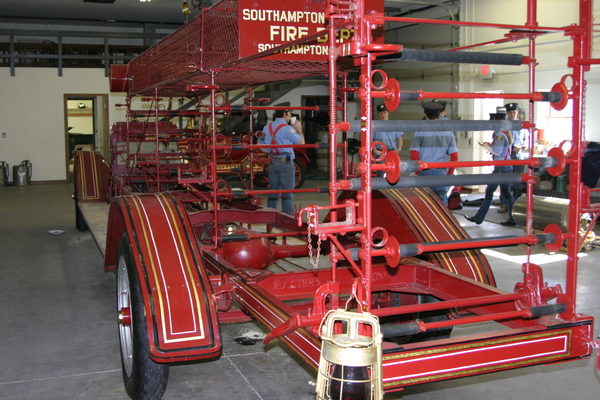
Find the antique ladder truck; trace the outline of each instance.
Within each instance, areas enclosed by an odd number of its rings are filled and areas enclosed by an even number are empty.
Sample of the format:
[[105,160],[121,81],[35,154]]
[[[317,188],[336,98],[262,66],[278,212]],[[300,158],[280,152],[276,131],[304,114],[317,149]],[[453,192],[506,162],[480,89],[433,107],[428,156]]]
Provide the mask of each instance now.
[[[580,213],[589,212],[595,216],[600,206],[591,202],[593,190],[582,187],[581,178],[586,71],[599,60],[591,58],[592,1],[580,0],[580,22],[566,27],[540,27],[536,21],[537,1],[527,0],[527,22],[523,25],[491,24],[385,17],[382,1],[299,0],[291,3],[268,0],[222,0],[126,65],[112,66],[111,90],[127,92],[127,121],[113,126],[111,162],[106,162],[96,153],[76,152],[76,190],[78,210],[88,203],[110,203],[105,249],[105,269],[116,272],[121,353],[125,386],[131,398],[159,399],[166,389],[169,363],[218,358],[222,350],[219,324],[254,318],[270,331],[263,342],[279,339],[317,372],[317,399],[381,399],[385,393],[413,385],[539,364],[552,363],[590,357],[595,346],[592,317],[576,313]],[[477,64],[524,65],[529,67],[529,93],[502,93],[498,98],[528,100],[532,117],[534,102],[545,101],[560,110],[572,99],[573,117],[572,151],[567,155],[555,148],[548,157],[499,162],[471,161],[435,163],[401,160],[395,152],[386,152],[376,161],[370,153],[374,131],[483,131],[535,129],[533,120],[372,121],[373,98],[382,99],[391,111],[401,102],[435,98],[458,99],[487,98],[485,94],[402,91],[398,82],[375,68],[383,62],[422,61]],[[255,110],[278,108],[253,104],[251,97],[243,106],[231,106],[222,95],[225,91],[324,74],[330,79],[329,132],[330,181],[325,188],[295,190],[328,194],[328,206],[308,205],[292,217],[263,206],[257,196],[268,191],[234,189],[218,177],[216,165],[220,153],[246,148],[252,156],[261,149],[254,138],[261,134],[251,123],[247,138],[234,144],[217,136],[217,115],[229,113],[236,107],[252,120]],[[528,183],[526,234],[472,239],[428,187],[485,184],[492,183]],[[404,22],[490,28],[507,33],[498,41],[529,40],[529,55],[476,52],[473,48],[448,51],[417,50],[384,42],[382,25]],[[532,190],[535,170],[544,169],[556,177],[570,164],[570,204],[568,232],[550,224],[542,234],[532,230]],[[535,92],[535,37],[552,33],[568,35],[573,41],[573,54],[565,58],[572,73],[547,92]],[[492,269],[480,248],[520,245],[528,258],[522,265],[523,278],[510,293],[497,288]],[[542,245],[555,252],[566,243],[565,286],[545,284],[541,267],[530,262],[531,246]],[[527,173],[443,176],[409,176],[411,172],[432,168],[508,165],[527,165]],[[360,160],[354,172],[347,167],[347,139],[338,145],[337,135],[347,138],[347,132],[360,132]],[[453,336],[452,327],[494,320],[500,329],[474,335]],[[360,119],[347,119],[348,94],[353,92],[360,102]],[[173,111],[164,102],[170,97],[187,97],[193,106]],[[349,86],[347,70],[359,69],[359,85]],[[337,151],[343,151],[341,178],[337,174]],[[173,117],[193,120],[187,124],[173,123]],[[383,84],[375,85],[373,75],[384,76]],[[385,171],[385,178],[373,176],[376,171]]]

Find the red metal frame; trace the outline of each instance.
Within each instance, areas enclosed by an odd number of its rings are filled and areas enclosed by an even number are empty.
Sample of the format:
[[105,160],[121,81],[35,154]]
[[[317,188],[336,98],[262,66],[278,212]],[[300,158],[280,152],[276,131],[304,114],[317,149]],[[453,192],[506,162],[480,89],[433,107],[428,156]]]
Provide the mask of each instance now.
[[[150,130],[154,148],[143,157],[127,148],[113,154],[113,173],[123,172],[115,178],[112,195],[126,194],[135,183],[130,177],[143,177],[145,188],[154,193],[176,188],[167,202],[162,194],[114,199],[110,214],[105,266],[109,270],[117,263],[117,242],[123,233],[136,240],[141,261],[137,268],[140,276],[173,273],[158,250],[145,252],[148,243],[187,243],[181,247],[194,256],[192,277],[202,284],[202,323],[218,332],[216,310],[223,321],[247,320],[245,315],[229,310],[233,299],[270,330],[267,342],[277,337],[316,370],[320,351],[319,328],[327,311],[345,306],[381,317],[382,321],[394,315],[399,336],[417,336],[435,329],[493,320],[505,329],[478,335],[402,344],[385,341],[383,352],[383,381],[386,392],[410,385],[531,365],[589,357],[597,344],[593,337],[593,318],[576,313],[576,298],[580,213],[599,211],[580,182],[586,71],[598,60],[591,59],[592,1],[580,0],[580,23],[566,27],[539,27],[536,21],[536,0],[527,0],[528,17],[525,26],[385,17],[381,1],[304,2],[305,7],[327,16],[327,55],[318,59],[286,56],[285,47],[308,45],[320,35],[308,29],[302,38],[292,36],[288,43],[275,42],[263,53],[235,53],[233,43],[245,43],[247,0],[222,0],[124,68],[113,68],[112,87],[128,91],[127,109],[130,121],[113,130],[113,144],[135,145],[139,132]],[[369,148],[373,137],[372,98],[383,98],[390,107],[398,106],[402,92],[394,79],[378,87],[372,79],[379,56],[403,50],[402,46],[384,44],[380,26],[397,22],[406,22],[503,29],[510,40],[528,39],[529,93],[498,95],[411,92],[419,97],[530,99],[529,121],[523,125],[534,131],[533,102],[545,99],[535,88],[535,38],[541,34],[564,33],[572,36],[574,52],[569,59],[573,87],[556,84],[557,108],[573,100],[573,150],[566,157],[554,152],[553,174],[560,174],[566,163],[570,165],[570,199],[568,233],[548,227],[546,245],[553,247],[567,242],[566,287],[545,285],[542,268],[531,262],[531,246],[541,241],[532,228],[533,169],[541,161],[418,163],[418,169],[454,166],[529,165],[522,178],[528,185],[526,236],[472,240],[430,191],[423,189],[372,190],[375,170],[383,170],[400,180],[401,160],[390,154],[382,165],[375,165]],[[219,91],[316,75],[328,74],[330,91],[329,160],[329,206],[308,206],[292,217],[261,206],[254,190],[235,191],[217,178],[219,155],[234,148],[217,133],[216,114],[232,109],[218,95]],[[337,180],[337,134],[345,138],[348,127],[347,94],[355,91],[360,101],[361,141],[358,191],[348,192],[349,163],[344,160],[342,179]],[[514,294],[496,289],[493,272],[480,250],[485,247],[524,244],[527,261],[522,265],[523,281],[516,284]],[[143,290],[151,342],[158,349],[166,348],[165,338],[151,328],[169,323],[185,324],[194,319],[184,313],[165,315],[151,306],[168,302],[170,294],[150,278]],[[201,118],[198,129],[181,129],[160,121],[171,114],[160,105],[160,96],[185,95],[196,99],[196,110],[183,112]],[[152,358],[163,361],[212,357],[220,351],[218,337],[209,344],[195,347],[179,342],[169,347],[169,356],[153,351]],[[317,255],[328,256],[331,268],[310,269],[296,266],[290,272],[277,263],[280,259],[302,256],[313,264]],[[173,163],[159,145],[177,140],[183,162]],[[180,228],[177,235],[150,215],[164,215],[165,204]],[[132,97],[149,95],[150,111],[143,113],[131,109]],[[360,87],[350,89],[345,71],[352,64],[360,69]],[[418,318],[424,311],[437,311],[448,318],[432,321]],[[280,9],[275,1],[263,0],[256,9]],[[402,254],[405,244],[417,249],[418,258]],[[250,152],[260,147],[244,140],[238,146]],[[421,303],[422,295],[433,296],[437,303]],[[324,221],[315,218],[320,211],[328,213]],[[232,35],[219,35],[219,31],[233,29]],[[208,104],[203,106],[199,96],[208,96]],[[139,114],[147,121],[133,122]],[[120,155],[130,158],[119,163]]]

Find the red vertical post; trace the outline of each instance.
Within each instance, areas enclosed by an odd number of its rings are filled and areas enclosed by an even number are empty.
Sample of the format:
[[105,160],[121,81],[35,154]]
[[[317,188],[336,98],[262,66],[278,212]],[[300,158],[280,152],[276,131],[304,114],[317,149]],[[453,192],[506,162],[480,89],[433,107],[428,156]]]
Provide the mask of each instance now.
[[[154,131],[155,137],[155,160],[154,171],[156,183],[156,190],[159,191],[161,190],[160,158],[159,123],[160,116],[159,115],[159,96],[158,89],[154,87],[154,98],[151,103],[154,107],[154,123],[155,127]],[[146,122],[149,122],[150,116],[149,114]],[[148,177],[145,178],[148,180]],[[151,174],[150,177],[151,180]]]
[[[337,143],[337,73],[336,62],[337,57],[336,40],[336,26],[337,18],[331,18],[329,26],[329,45],[328,58],[330,94],[329,104],[330,110],[329,148],[330,184],[330,205],[334,206],[336,202],[337,191],[333,190],[334,185],[337,180],[337,167],[336,163]],[[334,208],[330,214],[331,222],[337,222],[337,212]],[[330,17],[334,10],[330,2],[329,4]]]
[[[347,122],[348,118],[348,96],[347,92],[348,86],[348,73],[346,72],[340,73],[341,77],[342,91],[341,95],[342,105],[342,120]],[[350,162],[348,158],[348,133],[344,131],[342,138],[343,147],[342,154],[342,179],[348,179],[349,172],[350,166]]]
[[[366,311],[370,311],[371,303],[372,273],[372,173],[371,164],[372,166],[372,158],[371,145],[373,141],[372,128],[373,105],[372,102],[372,64],[373,56],[368,52],[367,56],[362,58],[361,72],[362,84],[364,92],[364,98],[361,102],[361,118],[363,126],[361,129],[361,138],[363,145],[361,149],[363,153],[361,157],[365,165],[364,171],[361,175],[361,180],[362,186],[359,192],[361,205],[359,208],[359,217],[362,221],[358,220],[365,226],[365,234],[361,236],[361,248],[364,252],[365,256],[361,263],[364,276],[363,283],[366,290],[366,297],[364,307]],[[357,13],[357,17],[360,21],[360,26],[361,34],[360,39],[362,44],[370,45],[372,40],[372,26],[368,25],[365,18],[364,2],[360,2],[360,7]]]
[[577,254],[579,250],[579,227],[582,205],[581,160],[583,153],[583,130],[585,102],[585,72],[588,67],[577,62],[582,59],[587,59],[590,52],[592,38],[591,34],[593,21],[592,17],[593,13],[591,0],[580,0],[579,6],[579,24],[577,32],[572,36],[574,53],[571,61],[573,82],[572,92],[573,106],[573,114],[572,129],[573,133],[571,154],[569,158],[570,167],[569,176],[569,196],[568,235],[566,235],[567,247],[567,268],[565,293],[572,299],[574,310],[576,307],[576,299],[578,264]]
[[[255,177],[254,168],[254,149],[250,149],[249,154],[249,161],[250,169],[249,180],[250,190],[255,190],[254,183],[254,175]],[[245,88],[248,94],[248,98],[245,105],[251,106],[254,95],[253,88]],[[254,123],[254,113],[250,111],[249,116],[249,126],[251,132],[255,130]]]
[[[526,234],[531,235],[533,231],[533,168],[526,168],[529,175],[527,184],[526,225]],[[535,69],[536,65],[535,58],[535,37],[529,37],[529,57],[532,61],[528,64],[529,93],[532,94],[535,92]],[[538,25],[537,20],[537,0],[528,0],[527,9],[527,26],[534,27]],[[526,245],[526,253],[527,257],[526,261],[523,265],[523,274],[530,274],[530,264],[531,248]],[[534,102],[530,100],[528,103],[528,118],[529,122],[535,122],[534,107]],[[529,132],[528,145],[530,153],[530,158],[534,147],[534,130],[529,127]]]
[[527,7],[527,21],[526,25],[529,27],[536,27],[538,26],[537,19],[537,0],[528,0]]
[[[336,181],[336,166],[335,162],[337,138],[337,103],[336,99],[337,93],[337,70],[336,66],[337,52],[335,45],[336,32],[335,28],[337,19],[334,17],[335,9],[331,2],[328,2],[327,10],[330,19],[329,28],[328,64],[329,80],[329,114],[330,118],[329,133],[329,154],[330,176],[329,197],[330,195],[330,206],[336,205],[337,201],[337,193],[333,185]],[[332,278],[332,282],[336,282],[337,249],[332,245],[330,255]],[[337,211],[335,208],[330,211],[330,222],[337,222]],[[308,221],[309,225],[312,222]]]
[[[217,175],[216,170],[217,166],[216,164],[217,160],[216,147],[216,136],[217,134],[216,129],[217,125],[216,120],[216,112],[215,108],[216,98],[216,92],[217,88],[215,80],[215,71],[211,70],[211,76],[210,99],[211,105],[210,109],[211,115],[211,154],[212,160],[211,167],[212,197],[212,202],[214,222],[214,229],[215,235],[219,229],[218,206],[217,195],[218,197],[217,188]],[[217,241],[215,237],[214,244],[214,248],[217,248]]]

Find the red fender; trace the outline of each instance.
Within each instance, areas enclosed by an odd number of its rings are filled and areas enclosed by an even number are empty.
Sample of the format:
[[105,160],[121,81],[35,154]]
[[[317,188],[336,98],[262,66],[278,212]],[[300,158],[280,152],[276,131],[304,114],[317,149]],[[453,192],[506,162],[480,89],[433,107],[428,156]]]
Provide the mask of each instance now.
[[98,151],[74,151],[74,163],[76,200],[79,202],[85,201],[92,202],[107,202],[109,194],[108,191],[108,185],[110,174],[110,168]]
[[[396,189],[377,191],[373,191],[372,207],[373,211],[373,227],[382,227],[401,244],[436,242],[466,239],[470,237],[447,208],[441,202],[435,193],[426,187],[421,189]],[[423,254],[423,258],[443,269],[488,285],[496,286],[495,278],[486,257],[478,250],[455,251]],[[350,197],[355,197],[355,192],[345,192],[340,196],[340,201]],[[391,218],[395,214],[398,218]]]
[[110,205],[109,218],[111,229],[107,234],[105,266],[108,270],[117,263],[117,243],[124,231],[129,237],[144,300],[148,330],[151,358],[158,362],[182,361],[216,357],[220,355],[222,346],[215,301],[209,279],[187,215],[180,200],[173,193],[161,193],[116,197]]
[[307,154],[306,149],[307,148],[296,148],[298,149],[294,149],[295,158],[304,165],[306,169],[310,163],[310,159]]

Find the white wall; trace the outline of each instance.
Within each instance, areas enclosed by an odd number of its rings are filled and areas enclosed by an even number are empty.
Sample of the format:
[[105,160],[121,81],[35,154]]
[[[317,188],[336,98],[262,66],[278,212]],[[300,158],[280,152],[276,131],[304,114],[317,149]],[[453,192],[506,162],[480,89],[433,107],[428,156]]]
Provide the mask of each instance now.
[[[571,74],[572,69],[567,68],[568,57],[573,55],[572,40],[560,32],[541,36],[536,39],[535,57],[539,65],[536,68],[534,91],[548,91],[565,76]],[[481,79],[475,72],[479,66],[461,66],[460,92],[470,92],[500,90],[506,93],[527,93],[529,89],[528,67],[524,66],[495,66],[496,71],[492,79]],[[463,0],[463,9],[462,20],[480,22],[525,25],[527,17],[526,0],[504,0],[500,2],[489,0]],[[538,1],[537,18],[540,27],[565,27],[579,22],[579,0],[545,0]],[[461,32],[461,45],[468,45],[501,39],[507,32],[502,29],[464,28]],[[482,51],[498,53],[510,53],[528,55],[528,39],[498,45],[475,48],[474,51]],[[594,89],[600,79],[600,69],[595,65],[586,76],[587,84],[587,104],[591,105],[600,102],[600,93]],[[584,140],[600,140],[600,114],[589,111],[586,115]],[[460,111],[463,118],[470,119],[474,117],[473,101],[462,101]],[[519,100],[518,103],[528,112],[528,100]],[[594,13],[600,16],[600,5],[598,1],[594,6]],[[544,122],[537,120],[537,104],[533,120],[538,125]],[[596,44],[593,55],[598,56],[598,46]],[[598,43],[598,37],[594,40]]]
[[[6,138],[0,137],[0,161],[9,162],[12,181],[12,166],[17,165],[24,160],[31,161],[33,168],[32,181],[55,181],[66,180],[66,143],[64,113],[64,94],[109,94],[109,84],[103,69],[63,69],[63,76],[59,77],[57,68],[18,68],[15,76],[10,76],[10,68],[0,68],[0,83],[3,94],[0,98],[0,133],[6,133]],[[125,117],[125,112],[115,109],[114,103],[123,101],[123,95],[110,95],[109,116],[111,123]]]

